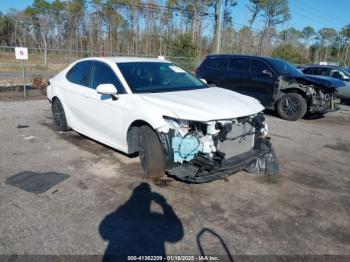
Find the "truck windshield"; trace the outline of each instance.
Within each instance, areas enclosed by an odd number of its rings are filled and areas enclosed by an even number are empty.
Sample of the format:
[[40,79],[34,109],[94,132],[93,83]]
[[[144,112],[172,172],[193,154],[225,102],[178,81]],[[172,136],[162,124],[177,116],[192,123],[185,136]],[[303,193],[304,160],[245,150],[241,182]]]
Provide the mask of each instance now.
[[280,59],[271,59],[270,61],[278,72],[278,73],[283,75],[298,76],[303,75],[303,73],[297,68],[293,65],[284,60]]
[[177,66],[175,64],[162,62],[126,62],[122,63],[116,63],[133,93],[154,93],[163,92],[180,91],[197,89],[208,88],[208,86],[204,83],[188,72]]

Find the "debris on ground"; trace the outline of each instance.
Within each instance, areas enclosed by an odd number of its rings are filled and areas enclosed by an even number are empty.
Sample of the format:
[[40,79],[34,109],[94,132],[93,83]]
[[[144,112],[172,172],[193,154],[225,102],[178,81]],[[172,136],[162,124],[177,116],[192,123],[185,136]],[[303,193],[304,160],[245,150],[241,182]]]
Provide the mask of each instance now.
[[18,130],[19,129],[26,128],[30,127],[27,125],[22,125],[21,124],[17,125]]

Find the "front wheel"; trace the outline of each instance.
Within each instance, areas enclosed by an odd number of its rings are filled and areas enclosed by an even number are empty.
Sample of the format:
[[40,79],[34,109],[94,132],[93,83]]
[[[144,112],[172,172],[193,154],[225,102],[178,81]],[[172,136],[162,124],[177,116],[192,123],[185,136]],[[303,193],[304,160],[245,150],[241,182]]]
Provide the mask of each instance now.
[[307,110],[307,104],[305,100],[300,94],[294,93],[284,94],[278,101],[277,104],[276,109],[280,117],[286,120],[292,121],[296,121],[304,116]]
[[161,144],[157,134],[148,126],[142,126],[140,131],[139,155],[142,167],[146,175],[146,177],[151,179],[160,178],[164,176],[165,168],[165,163],[164,156]]

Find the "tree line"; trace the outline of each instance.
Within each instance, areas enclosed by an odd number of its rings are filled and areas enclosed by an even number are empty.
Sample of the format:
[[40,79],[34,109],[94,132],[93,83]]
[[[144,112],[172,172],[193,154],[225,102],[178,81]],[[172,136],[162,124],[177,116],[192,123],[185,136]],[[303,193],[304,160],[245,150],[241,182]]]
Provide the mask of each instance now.
[[[6,14],[0,13],[0,44],[8,46],[25,46],[39,48],[43,50],[49,49],[92,50],[102,53],[110,53],[128,55],[145,55],[150,56],[161,55],[192,58],[200,58],[214,51],[217,24],[221,21],[218,16],[221,1],[222,5],[222,24],[220,52],[263,55],[271,55],[283,58],[295,63],[317,63],[321,61],[331,61],[343,64],[349,64],[348,58],[350,39],[350,24],[346,25],[339,31],[329,27],[315,31],[310,25],[301,30],[290,28],[278,31],[277,28],[291,19],[290,11],[287,0],[249,0],[246,9],[249,20],[247,25],[242,25],[236,22],[233,13],[237,0],[165,0],[161,1],[149,0],[58,0],[51,1],[41,0],[34,0],[32,4],[23,10],[10,9]],[[261,28],[254,27],[259,22]]]

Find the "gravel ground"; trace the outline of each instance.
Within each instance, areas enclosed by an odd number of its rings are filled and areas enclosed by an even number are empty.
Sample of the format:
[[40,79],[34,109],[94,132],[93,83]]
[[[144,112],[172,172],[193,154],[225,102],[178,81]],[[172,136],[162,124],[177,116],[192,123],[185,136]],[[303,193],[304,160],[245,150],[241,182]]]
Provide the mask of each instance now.
[[[102,255],[107,251],[122,250],[129,253],[138,252],[150,255],[150,249],[160,254],[197,255],[202,249],[205,254],[226,255],[225,247],[233,254],[268,255],[272,254],[287,255],[350,255],[350,166],[350,106],[343,106],[343,111],[329,114],[323,118],[303,120],[296,122],[284,121],[271,115],[267,116],[271,137],[280,162],[280,177],[255,176],[241,172],[227,179],[199,185],[187,184],[168,178],[156,183],[143,179],[137,157],[131,158],[74,132],[59,133],[53,130],[49,103],[44,100],[20,102],[0,102],[0,254],[6,255],[39,254],[61,255],[65,254]],[[6,178],[24,171],[29,171],[41,173],[54,172],[66,174],[70,177],[43,194],[33,194],[5,184]],[[19,124],[30,127],[18,129]]]

